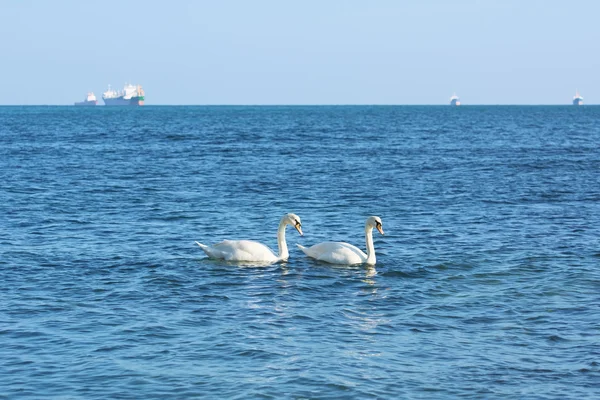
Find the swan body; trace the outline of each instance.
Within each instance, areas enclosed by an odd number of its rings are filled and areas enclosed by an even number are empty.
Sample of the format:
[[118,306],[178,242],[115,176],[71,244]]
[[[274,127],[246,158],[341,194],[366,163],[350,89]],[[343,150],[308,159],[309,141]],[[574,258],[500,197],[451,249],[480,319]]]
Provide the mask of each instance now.
[[375,250],[373,244],[372,231],[374,227],[383,235],[382,223],[380,217],[372,216],[367,219],[365,226],[365,236],[367,253],[352,245],[344,242],[325,242],[314,245],[308,248],[297,245],[308,257],[321,261],[334,264],[340,264],[347,265],[364,263],[374,265],[376,262]]
[[222,259],[228,261],[239,261],[265,263],[273,263],[289,259],[289,253],[285,238],[285,230],[287,225],[293,225],[298,231],[300,235],[303,235],[301,228],[301,222],[299,217],[294,214],[290,213],[283,216],[280,222],[277,235],[279,252],[278,254],[274,253],[269,247],[259,242],[247,240],[226,240],[212,246],[208,246],[198,242],[196,242],[209,258],[218,259]]

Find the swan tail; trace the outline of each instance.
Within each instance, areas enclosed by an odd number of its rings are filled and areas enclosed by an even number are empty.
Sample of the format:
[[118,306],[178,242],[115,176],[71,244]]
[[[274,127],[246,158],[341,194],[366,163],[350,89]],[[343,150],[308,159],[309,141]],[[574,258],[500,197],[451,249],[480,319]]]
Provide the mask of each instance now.
[[303,251],[302,252],[306,254],[306,255],[310,255],[308,253],[308,249],[305,247],[299,244],[296,244],[299,249]]
[[207,256],[211,257],[215,257],[218,255],[214,254],[214,253],[213,249],[209,248],[211,247],[200,243],[196,241],[195,243],[205,252]]

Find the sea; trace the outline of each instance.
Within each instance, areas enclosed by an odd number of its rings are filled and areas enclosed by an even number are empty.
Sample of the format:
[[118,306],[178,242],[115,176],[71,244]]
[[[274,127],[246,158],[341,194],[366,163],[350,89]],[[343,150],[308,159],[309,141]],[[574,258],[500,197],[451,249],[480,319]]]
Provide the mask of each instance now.
[[[148,106],[132,108],[45,106],[0,106],[0,399],[600,399],[600,106]],[[277,226],[282,215],[292,212],[300,216],[304,237],[289,226],[286,238],[291,253],[287,262],[264,266],[208,259],[194,241],[212,245],[228,238],[257,240],[277,251]],[[385,236],[373,231],[377,265],[332,265],[307,258],[295,245],[309,246],[324,241],[345,241],[365,250],[365,220],[374,214],[382,219]]]

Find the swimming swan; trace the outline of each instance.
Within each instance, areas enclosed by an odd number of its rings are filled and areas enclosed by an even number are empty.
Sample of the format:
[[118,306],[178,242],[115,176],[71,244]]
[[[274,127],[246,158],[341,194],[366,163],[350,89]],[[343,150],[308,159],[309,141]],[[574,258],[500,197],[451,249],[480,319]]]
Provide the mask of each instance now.
[[247,240],[226,240],[212,246],[207,246],[195,241],[209,257],[216,259],[223,259],[229,261],[245,261],[271,263],[288,260],[289,256],[288,249],[285,238],[285,231],[288,224],[294,226],[301,236],[303,234],[301,228],[301,222],[299,217],[292,212],[283,216],[280,221],[277,235],[279,252],[278,256],[267,246],[259,242]]
[[336,264],[343,264],[347,265],[364,263],[374,265],[376,262],[375,250],[373,244],[372,231],[374,227],[383,235],[382,223],[380,218],[376,216],[371,216],[366,220],[365,229],[365,235],[367,252],[366,254],[358,248],[345,242],[325,242],[314,245],[310,248],[306,248],[300,245],[297,245],[307,256],[325,262]]

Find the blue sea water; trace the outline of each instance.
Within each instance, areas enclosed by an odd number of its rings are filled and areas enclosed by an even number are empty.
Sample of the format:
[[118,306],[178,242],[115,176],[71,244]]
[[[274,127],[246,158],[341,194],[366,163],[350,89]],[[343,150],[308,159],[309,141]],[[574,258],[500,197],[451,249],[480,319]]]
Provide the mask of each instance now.
[[[0,107],[0,399],[169,399],[192,398],[271,399],[437,399],[441,398],[600,399],[600,107],[435,106],[151,107],[138,108]],[[304,237],[288,228],[289,262],[257,267],[208,260],[194,241],[212,245],[224,239],[258,239],[276,250],[276,230],[280,217],[290,211],[302,217]],[[385,236],[374,233],[377,266],[335,266],[308,260],[294,244],[308,246],[323,241],[346,241],[365,249],[364,222],[370,214],[382,217]]]

